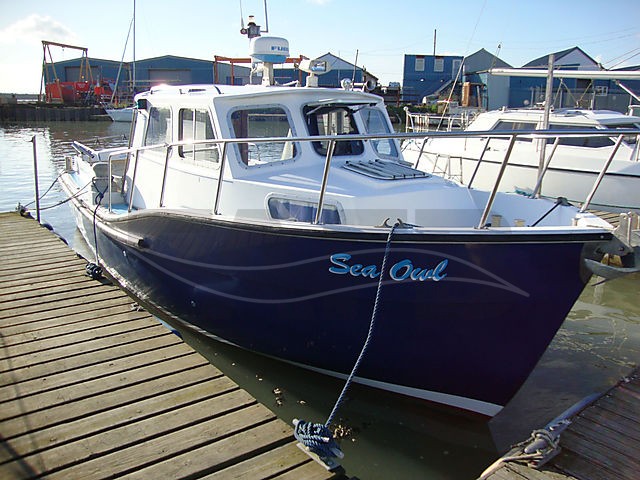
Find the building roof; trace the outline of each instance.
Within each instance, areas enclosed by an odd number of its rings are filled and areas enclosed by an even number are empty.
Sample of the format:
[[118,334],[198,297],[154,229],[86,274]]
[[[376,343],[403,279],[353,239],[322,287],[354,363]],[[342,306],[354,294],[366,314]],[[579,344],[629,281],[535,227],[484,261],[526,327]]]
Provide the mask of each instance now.
[[512,68],[512,66],[489,52],[482,47],[480,50],[466,57],[464,61],[465,67],[465,71],[468,73],[473,73],[494,68]]
[[[576,46],[571,48],[557,52],[553,52],[554,58],[554,63],[558,64],[562,58],[568,55],[577,51],[585,57],[594,65],[598,65],[598,63],[581,49]],[[546,68],[548,66],[550,54],[543,56],[531,61],[523,66],[522,68],[531,68],[542,67]]]
[[329,66],[333,69],[348,70],[352,70],[355,68],[363,71],[366,75],[378,81],[378,77],[374,75],[369,72],[363,67],[359,67],[335,55],[328,51],[327,53],[316,58],[318,59],[327,61]]

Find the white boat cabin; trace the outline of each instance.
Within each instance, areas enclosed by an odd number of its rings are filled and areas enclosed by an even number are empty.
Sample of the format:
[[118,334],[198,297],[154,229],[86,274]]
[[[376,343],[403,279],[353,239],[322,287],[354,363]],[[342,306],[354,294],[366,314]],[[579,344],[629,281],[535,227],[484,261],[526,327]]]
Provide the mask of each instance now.
[[[138,158],[130,160],[125,193],[134,185],[131,205],[135,209],[164,208],[212,211],[215,207],[223,146],[216,139],[248,139],[248,142],[227,143],[218,212],[224,215],[255,220],[312,222],[316,213],[329,141],[300,141],[305,137],[352,134],[390,134],[393,130],[381,98],[361,91],[284,87],[183,86],[156,88],[139,96],[132,148],[139,149]],[[476,201],[473,192],[463,191],[450,182],[413,169],[402,160],[398,141],[392,139],[346,140],[336,141],[320,224],[379,225],[388,217],[422,225],[451,226],[472,226],[481,215],[484,199]],[[260,142],[267,138],[279,138],[283,141]]]

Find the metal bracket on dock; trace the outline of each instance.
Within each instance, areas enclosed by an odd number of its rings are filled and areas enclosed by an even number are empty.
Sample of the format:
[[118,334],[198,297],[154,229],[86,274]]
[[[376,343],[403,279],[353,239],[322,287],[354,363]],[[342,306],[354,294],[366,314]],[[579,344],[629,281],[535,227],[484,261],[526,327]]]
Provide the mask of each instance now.
[[296,442],[296,446],[309,456],[313,460],[317,463],[323,466],[326,470],[334,472],[337,470],[342,468],[340,463],[333,458],[329,458],[321,457],[312,451],[300,442]]

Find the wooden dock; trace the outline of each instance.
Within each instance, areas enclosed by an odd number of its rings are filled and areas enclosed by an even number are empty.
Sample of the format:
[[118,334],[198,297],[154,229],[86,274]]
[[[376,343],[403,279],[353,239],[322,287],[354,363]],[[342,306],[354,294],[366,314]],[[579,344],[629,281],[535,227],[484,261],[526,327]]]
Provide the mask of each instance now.
[[134,301],[116,286],[90,279],[84,272],[86,262],[71,251],[59,238],[32,220],[6,212],[0,215],[0,476],[3,480],[35,478],[62,479],[140,478],[345,479],[343,472],[330,473],[296,447],[291,427],[276,417],[148,313],[130,308]]
[[[640,367],[608,392],[575,416],[568,428],[560,433],[559,452],[539,468],[533,468],[528,463],[530,459],[522,458],[520,449],[516,448],[503,457],[502,461],[494,464],[494,469],[485,473],[481,478],[487,480],[640,480]],[[503,461],[506,457],[521,457],[509,461]]]

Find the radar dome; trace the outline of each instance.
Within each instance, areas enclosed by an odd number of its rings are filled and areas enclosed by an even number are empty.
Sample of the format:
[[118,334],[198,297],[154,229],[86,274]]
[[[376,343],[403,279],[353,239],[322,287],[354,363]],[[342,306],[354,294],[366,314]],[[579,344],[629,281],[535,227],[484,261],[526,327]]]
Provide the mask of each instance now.
[[260,62],[276,64],[283,63],[285,62],[289,55],[289,44],[286,39],[277,37],[257,37],[251,39],[250,46],[250,55],[253,60]]

